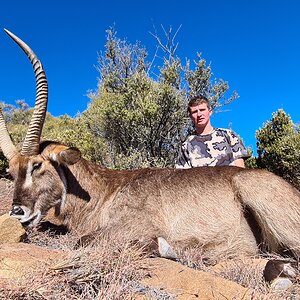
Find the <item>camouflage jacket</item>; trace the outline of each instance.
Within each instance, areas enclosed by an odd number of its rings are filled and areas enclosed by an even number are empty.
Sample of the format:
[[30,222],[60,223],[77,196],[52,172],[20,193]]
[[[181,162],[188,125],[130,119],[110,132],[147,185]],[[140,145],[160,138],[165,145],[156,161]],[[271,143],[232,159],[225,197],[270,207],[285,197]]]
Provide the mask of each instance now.
[[233,161],[239,158],[247,158],[250,156],[244,146],[241,140],[236,133],[229,129],[215,128],[210,134],[204,135],[192,135],[188,137],[181,147],[178,159],[175,165],[176,168],[189,168],[203,166],[218,166],[231,165]]

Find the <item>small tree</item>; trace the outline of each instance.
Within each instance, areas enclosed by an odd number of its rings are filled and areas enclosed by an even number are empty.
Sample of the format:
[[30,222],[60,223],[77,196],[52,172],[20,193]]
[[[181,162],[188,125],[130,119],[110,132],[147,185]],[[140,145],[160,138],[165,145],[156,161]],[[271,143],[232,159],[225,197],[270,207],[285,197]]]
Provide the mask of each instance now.
[[213,74],[210,64],[207,67],[206,60],[202,58],[200,53],[197,53],[198,60],[193,62],[196,66],[194,71],[190,69],[190,61],[187,61],[187,64],[185,68],[185,79],[189,88],[189,96],[195,96],[201,94],[205,96],[209,99],[211,106],[213,110],[223,106],[229,104],[233,101],[238,98],[238,94],[235,90],[232,95],[228,97],[225,96],[229,89],[229,83],[221,79],[213,79]]
[[263,127],[256,132],[257,144],[257,150],[258,156],[256,160],[257,166],[260,168],[265,168],[284,178],[290,182],[300,190],[300,169],[299,165],[300,157],[300,135],[299,126],[295,126],[290,117],[282,110],[280,109],[273,114],[271,120],[266,122]]
[[[148,63],[146,50],[138,43],[130,44],[125,40],[117,38],[115,29],[111,28],[107,31],[107,40],[104,54],[100,54],[98,62],[98,68],[100,75],[98,91],[90,95],[91,102],[89,107],[83,116],[96,139],[105,139],[107,143],[107,148],[111,150],[111,159],[108,164],[114,167],[134,168],[147,165],[164,166],[173,166],[179,145],[189,125],[186,109],[187,99],[192,94],[201,92],[207,95],[214,107],[218,107],[233,101],[237,96],[236,92],[222,104],[226,93],[229,88],[227,83],[222,80],[212,82],[211,78],[212,74],[210,67],[206,67],[204,60],[200,58],[194,71],[190,69],[190,63],[184,68],[179,58],[175,56],[176,48],[173,44],[174,40],[170,31],[166,33],[167,43],[164,45],[157,35],[154,35],[158,43],[158,49],[162,50],[165,55],[160,66],[154,66],[154,60]],[[159,74],[154,77],[151,77],[153,67]],[[205,78],[200,74],[205,74]]]

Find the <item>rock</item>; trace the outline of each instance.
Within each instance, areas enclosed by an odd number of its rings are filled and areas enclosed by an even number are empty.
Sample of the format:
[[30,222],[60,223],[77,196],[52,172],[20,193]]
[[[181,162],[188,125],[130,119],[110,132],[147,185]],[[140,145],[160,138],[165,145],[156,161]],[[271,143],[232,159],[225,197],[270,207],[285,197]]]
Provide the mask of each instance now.
[[27,275],[33,272],[37,269],[45,269],[55,262],[65,254],[61,251],[57,250],[53,250],[47,249],[33,244],[29,244],[21,243],[15,244],[9,243],[11,244],[4,244],[0,245],[0,287],[10,286],[10,287],[14,285],[14,280],[20,284],[24,281],[26,281],[26,275]]
[[177,255],[173,249],[164,238],[160,237],[158,237],[157,240],[158,246],[158,250],[161,257],[166,258],[172,259],[175,260],[177,259]]
[[[149,264],[150,278],[143,280],[143,284],[163,290],[169,294],[175,296],[177,300],[192,299],[253,299],[253,291],[245,288],[236,283],[203,271],[198,271],[184,266],[176,262],[169,260],[158,258],[156,259],[150,259],[146,262]],[[255,296],[259,297],[256,293]]]
[[282,260],[272,259],[274,260],[269,260],[265,267],[264,272],[263,274],[266,281],[266,282],[270,283],[271,288],[275,290],[284,290],[290,287],[296,279],[299,273],[298,269],[297,268],[298,264],[296,261],[292,261]]
[[292,286],[293,282],[288,278],[283,278],[279,277],[275,279],[271,282],[271,288],[274,290],[285,290]]
[[272,259],[274,260],[269,260],[266,265],[263,273],[264,277],[267,282],[271,282],[278,277],[281,277],[293,279],[297,277],[298,273],[297,266],[297,262],[293,261],[291,261]]
[[17,243],[21,241],[26,237],[26,233],[23,227],[19,221],[15,218],[12,217],[7,214],[3,214],[5,215],[0,216],[0,244],[7,243]]

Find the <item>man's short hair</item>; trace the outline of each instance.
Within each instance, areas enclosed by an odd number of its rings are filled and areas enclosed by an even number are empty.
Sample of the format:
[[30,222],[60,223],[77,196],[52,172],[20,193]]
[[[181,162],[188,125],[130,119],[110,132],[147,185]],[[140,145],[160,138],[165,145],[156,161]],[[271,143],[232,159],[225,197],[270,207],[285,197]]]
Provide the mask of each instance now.
[[190,107],[196,106],[201,104],[204,103],[205,103],[210,111],[211,107],[211,106],[208,99],[204,96],[202,95],[198,95],[196,96],[191,98],[188,104],[188,112],[190,112]]

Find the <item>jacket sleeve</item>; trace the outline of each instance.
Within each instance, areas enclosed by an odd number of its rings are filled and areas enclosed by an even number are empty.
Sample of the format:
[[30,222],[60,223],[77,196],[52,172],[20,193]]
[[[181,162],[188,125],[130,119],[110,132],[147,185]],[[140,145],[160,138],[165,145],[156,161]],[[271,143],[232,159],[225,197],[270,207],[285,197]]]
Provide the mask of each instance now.
[[189,157],[189,154],[187,148],[186,142],[182,144],[180,148],[179,153],[177,160],[175,164],[175,168],[179,168],[184,169],[190,168],[192,167],[191,164]]
[[234,131],[230,130],[228,130],[227,132],[229,140],[229,141],[233,155],[234,160],[235,159],[242,158],[246,159],[250,157],[251,156],[245,147],[242,140],[241,139]]

